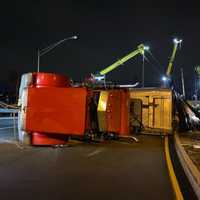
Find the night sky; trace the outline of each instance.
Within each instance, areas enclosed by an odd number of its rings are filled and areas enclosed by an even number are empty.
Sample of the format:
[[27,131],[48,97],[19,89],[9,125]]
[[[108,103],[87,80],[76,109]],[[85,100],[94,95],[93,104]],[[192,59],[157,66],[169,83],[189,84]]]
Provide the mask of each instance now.
[[[178,50],[174,65],[173,77],[175,81],[175,86],[179,91],[180,87],[180,67],[184,69],[186,92],[189,98],[194,90],[194,66],[200,65],[200,19],[199,6],[191,1],[184,2],[166,1],[119,1],[109,0],[105,1],[85,0],[45,0],[41,1],[37,0],[31,1],[26,0],[14,1],[9,0],[0,6],[0,21],[1,25],[0,38],[0,51],[1,55],[0,64],[0,81],[8,81],[11,74],[16,72],[20,75],[23,73],[36,71],[37,67],[37,48],[44,48],[51,44],[70,36],[74,35],[78,35],[79,39],[68,41],[47,54],[41,57],[41,71],[61,73],[69,76],[76,81],[82,81],[88,74],[93,73],[104,68],[135,49],[139,43],[144,43],[149,45],[156,60],[149,55],[147,55],[149,62],[145,62],[145,86],[159,86],[161,77],[166,70],[169,58],[172,52],[173,45],[172,41],[174,37],[183,38],[182,50]],[[107,80],[111,80],[119,83],[133,83],[136,81],[141,81],[142,57],[137,56],[107,75]]]

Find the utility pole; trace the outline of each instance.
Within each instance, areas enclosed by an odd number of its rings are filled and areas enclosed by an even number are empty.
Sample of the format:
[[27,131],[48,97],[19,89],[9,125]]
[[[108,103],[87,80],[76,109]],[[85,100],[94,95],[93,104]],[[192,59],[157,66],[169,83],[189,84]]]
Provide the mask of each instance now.
[[195,81],[195,92],[196,100],[198,100],[198,94],[200,87],[199,89],[200,85],[200,65],[196,66],[195,67],[196,76]]
[[181,76],[182,88],[182,92],[184,98],[185,96],[185,90],[184,79],[183,68],[181,68]]
[[40,50],[38,48],[37,53],[37,72],[41,71],[40,70]]
[[144,87],[144,58],[145,58],[143,53],[142,59],[143,57],[142,66],[142,87]]

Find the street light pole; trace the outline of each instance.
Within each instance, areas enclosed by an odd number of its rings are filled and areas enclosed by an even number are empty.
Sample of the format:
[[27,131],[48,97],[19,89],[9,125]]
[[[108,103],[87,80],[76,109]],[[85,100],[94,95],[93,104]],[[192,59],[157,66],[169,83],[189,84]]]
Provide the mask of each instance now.
[[144,50],[145,50],[142,55],[142,86],[144,89],[145,83],[145,79],[144,81],[145,77],[145,65],[144,67],[145,63],[145,51],[149,51],[150,47],[149,49],[149,46],[144,46]]
[[181,68],[181,76],[182,90],[182,94],[185,99],[185,88],[184,79],[183,68]]
[[41,71],[40,70],[40,50],[38,48],[37,53],[37,72]]
[[144,72],[145,74],[144,69],[145,71],[144,66],[144,54],[142,57],[143,61],[142,59],[142,86],[144,89]]
[[71,36],[73,37],[69,37],[59,41],[48,46],[47,47],[40,50],[41,49],[38,49],[37,54],[37,72],[41,71],[40,70],[40,57],[45,54],[54,49],[54,48],[68,40],[75,39],[79,38],[76,36]]

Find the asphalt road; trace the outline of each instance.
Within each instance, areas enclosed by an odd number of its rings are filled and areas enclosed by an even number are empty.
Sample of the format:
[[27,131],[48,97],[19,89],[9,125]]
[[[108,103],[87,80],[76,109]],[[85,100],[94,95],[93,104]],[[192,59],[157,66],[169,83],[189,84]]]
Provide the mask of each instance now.
[[81,200],[85,199],[90,200],[133,200],[148,199],[158,200],[156,199],[169,200],[174,199],[173,192],[170,182],[164,157],[163,146],[163,142],[159,136],[139,136],[140,142],[130,144],[123,142],[109,142],[102,144],[89,144],[73,143],[68,147],[61,148],[43,147],[26,147],[22,148],[15,143],[0,143],[0,199],[5,200],[16,199],[25,200],[51,200],[60,199]]

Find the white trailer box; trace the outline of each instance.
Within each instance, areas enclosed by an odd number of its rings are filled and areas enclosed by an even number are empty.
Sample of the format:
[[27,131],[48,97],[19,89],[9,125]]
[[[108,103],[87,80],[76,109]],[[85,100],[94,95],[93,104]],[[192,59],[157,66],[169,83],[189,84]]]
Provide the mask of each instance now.
[[[164,134],[171,133],[172,131],[172,92],[170,89],[162,88],[135,88],[130,90],[130,107],[131,105],[131,101],[133,106],[138,104],[139,103],[135,104],[133,103],[136,102],[140,101],[141,103],[141,114],[140,119],[145,133],[154,134]],[[138,109],[136,108],[132,108],[132,110],[136,110],[138,116]]]

